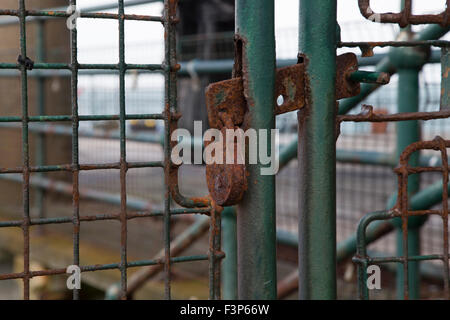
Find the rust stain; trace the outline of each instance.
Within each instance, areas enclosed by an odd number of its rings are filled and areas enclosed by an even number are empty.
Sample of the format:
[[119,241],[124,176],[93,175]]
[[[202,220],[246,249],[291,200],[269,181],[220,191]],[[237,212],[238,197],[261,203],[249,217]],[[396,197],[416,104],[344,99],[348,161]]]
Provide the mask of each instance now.
[[[222,164],[215,163],[206,165],[206,177],[208,189],[213,200],[213,202],[221,206],[230,206],[239,203],[242,199],[247,188],[247,177],[245,164],[238,164],[238,152],[236,143],[233,144],[234,150],[234,160],[232,164],[226,164],[227,143],[223,143]],[[221,131],[224,136],[224,140],[226,141],[226,128],[224,126]]]
[[403,28],[411,24],[413,25],[428,24],[439,24],[442,26],[448,26],[450,22],[448,14],[448,7],[439,14],[430,14],[418,15],[412,14],[412,0],[405,0],[403,9],[401,12],[395,13],[390,12],[384,13],[377,13],[373,11],[370,5],[370,0],[358,0],[358,3],[361,14],[368,20],[380,23],[395,23]]
[[358,63],[356,55],[353,53],[346,53],[341,55],[336,58],[336,100],[355,96],[360,93],[360,82],[354,82],[349,80],[350,74],[358,70]]
[[445,73],[443,75],[444,78],[448,78],[450,72],[450,68],[447,67],[445,70]]

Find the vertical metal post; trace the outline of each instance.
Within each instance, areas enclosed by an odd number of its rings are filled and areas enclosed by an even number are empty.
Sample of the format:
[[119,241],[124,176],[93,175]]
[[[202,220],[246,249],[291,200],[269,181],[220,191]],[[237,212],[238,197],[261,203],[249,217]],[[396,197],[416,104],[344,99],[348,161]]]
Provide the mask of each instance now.
[[448,76],[448,72],[450,69],[450,48],[442,48],[441,51],[441,91],[440,106],[440,110],[446,110],[450,109],[450,79]]
[[[400,50],[393,49],[391,53],[395,65],[397,65],[399,78],[397,100],[398,108],[398,112],[415,112],[419,111],[419,72],[425,62],[422,57],[417,55],[419,52],[412,49],[406,49],[413,54],[403,58]],[[397,140],[396,151],[398,159],[405,148],[409,145],[420,140],[420,125],[418,121],[397,122],[396,128]],[[420,228],[426,218],[422,217],[413,217],[408,220],[408,232],[407,239],[409,256],[416,256],[420,255]],[[418,261],[408,262],[408,297],[411,299],[420,299],[420,273]],[[396,283],[398,300],[404,298],[405,277],[403,265],[399,264],[397,267]],[[408,194],[412,195],[418,192],[420,188],[420,176],[417,174],[409,176],[408,181]],[[397,241],[397,256],[403,256],[403,232],[399,222],[396,235]],[[416,152],[410,157],[410,166],[419,166],[420,153]],[[411,26],[403,28],[404,34],[412,38]],[[405,8],[405,1],[401,0],[401,8]]]
[[[237,222],[238,248],[238,299],[276,299],[276,232],[275,209],[275,175],[261,175],[262,163],[247,165],[248,179],[248,188],[243,200],[238,207]],[[274,0],[236,0],[236,37],[242,48],[241,57],[242,74],[244,79],[244,89],[248,107],[248,121],[249,127],[257,130],[261,136],[260,129],[267,129],[267,150],[273,152],[270,134],[275,125],[274,107],[275,103],[275,41],[274,28]]]
[[299,50],[304,56],[307,74],[307,105],[298,113],[299,127],[298,149],[299,169],[299,299],[336,299],[336,170],[335,166],[336,152],[335,140],[336,114],[335,82],[336,76],[336,0],[300,0],[299,35]]
[[221,212],[214,207],[211,210],[210,216],[211,222],[210,221],[209,240],[209,281],[210,291],[209,298],[212,300],[221,300],[221,259],[217,255],[221,250],[221,231],[222,227]]
[[[23,223],[22,227],[23,233],[23,247],[24,257],[23,261],[24,273],[23,281],[24,285],[24,300],[30,300],[30,215],[30,169],[29,134],[28,129],[29,123],[28,119],[29,115],[28,94],[28,73],[25,64],[20,64],[21,79],[21,94],[22,142],[22,179],[23,191],[22,195],[23,199]],[[20,52],[23,59],[27,56],[26,25],[26,11],[25,0],[19,0],[19,12],[20,44]]]
[[126,71],[125,52],[125,23],[124,14],[125,16],[124,0],[118,0],[119,26],[119,101],[120,109],[119,114],[120,118],[119,122],[120,138],[120,188],[121,206],[120,213],[121,237],[121,260],[120,264],[121,282],[121,298],[126,300],[127,294],[127,270],[128,260],[127,245],[128,241],[127,232],[128,227],[127,210],[127,171],[128,171],[126,139],[126,105],[125,82]]
[[[73,265],[80,266],[80,200],[80,186],[79,179],[80,175],[79,150],[79,124],[80,120],[79,116],[78,99],[78,78],[79,70],[78,55],[77,28],[75,27],[70,31],[71,53],[70,63],[71,75],[71,96],[72,118],[72,208],[73,230]],[[73,300],[79,300],[79,289],[74,288],[73,291]],[[70,0],[70,4],[74,9],[77,4],[77,0]]]
[[[42,62],[46,62],[45,39],[44,31],[45,24],[45,20],[41,19],[37,21],[37,53],[36,57],[37,61]],[[37,115],[45,115],[45,77],[39,76],[36,78],[37,86]],[[41,166],[45,165],[46,159],[46,148],[45,133],[38,133],[36,137],[36,165]],[[44,218],[44,201],[46,192],[44,188],[37,188],[36,201],[36,205],[38,212],[38,218]],[[43,178],[45,174],[41,173],[37,173],[36,175]]]
[[223,250],[225,254],[225,257],[222,261],[222,287],[223,291],[222,296],[224,300],[233,300],[237,299],[237,245],[236,212],[233,207],[226,207],[222,213],[222,228]]
[[[398,90],[398,112],[415,112],[419,111],[419,73],[420,69],[414,68],[404,68],[398,70],[399,79]],[[420,125],[418,121],[397,122],[397,158],[399,158],[404,149],[409,145],[420,140]],[[420,228],[423,217],[414,217],[408,220],[408,256],[416,256],[420,255]],[[409,290],[409,298],[414,299],[418,299],[420,295],[419,289],[420,281],[419,262],[409,262],[408,268]],[[418,192],[420,188],[420,176],[417,174],[408,177],[408,193],[412,195]],[[404,281],[403,266],[399,264],[397,268],[397,290],[398,298],[403,298],[403,291]],[[403,231],[398,227],[397,236],[397,256],[403,256]],[[411,156],[410,165],[414,167],[419,165],[419,151]]]

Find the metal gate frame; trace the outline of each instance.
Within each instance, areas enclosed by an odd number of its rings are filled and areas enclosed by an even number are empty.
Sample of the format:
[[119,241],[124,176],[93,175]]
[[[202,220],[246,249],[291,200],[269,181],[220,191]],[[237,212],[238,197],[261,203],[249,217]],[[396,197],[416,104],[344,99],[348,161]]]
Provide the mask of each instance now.
[[[29,299],[29,280],[34,277],[57,275],[66,273],[66,269],[30,270],[30,230],[31,226],[69,223],[73,224],[73,265],[80,267],[81,272],[92,272],[101,270],[118,269],[121,273],[120,292],[119,297],[125,299],[140,285],[138,280],[127,286],[127,268],[157,266],[143,271],[137,280],[147,279],[163,266],[165,277],[165,298],[171,299],[171,264],[176,263],[209,260],[210,299],[220,299],[220,261],[224,256],[220,249],[221,238],[219,213],[221,209],[211,205],[209,198],[186,198],[178,191],[178,167],[174,166],[170,160],[171,150],[171,135],[180,116],[177,110],[177,88],[176,75],[179,68],[176,58],[176,36],[175,29],[177,4],[177,0],[164,0],[164,16],[149,16],[125,14],[123,0],[118,0],[118,13],[81,12],[80,18],[117,20],[119,25],[119,64],[80,64],[77,59],[77,29],[71,30],[71,60],[70,64],[60,63],[33,62],[27,55],[26,28],[26,17],[33,17],[34,19],[69,18],[71,13],[55,10],[26,10],[25,0],[18,0],[19,10],[0,9],[0,15],[19,18],[20,34],[20,53],[17,63],[0,63],[0,68],[20,71],[21,83],[21,99],[22,115],[17,117],[0,117],[0,123],[22,123],[22,166],[17,168],[0,168],[0,174],[22,173],[23,193],[23,217],[20,221],[0,221],[0,228],[20,227],[23,231],[24,272],[0,275],[0,280],[15,279],[23,279],[24,284],[23,297]],[[68,70],[71,74],[71,96],[72,114],[52,116],[41,114],[37,116],[29,116],[27,88],[28,82],[28,71],[33,69],[38,70]],[[30,176],[35,173],[56,172],[72,172],[72,217],[42,218],[30,218]],[[86,116],[78,114],[78,70],[106,70],[118,72],[120,81],[120,115],[93,115]],[[29,123],[60,122],[60,121],[72,123],[72,163],[48,166],[43,164],[36,166],[30,165],[29,154]],[[120,212],[116,213],[85,216],[80,214],[79,205],[80,200],[79,173],[84,170],[106,170],[104,169],[119,170],[121,191]],[[101,120],[118,120],[120,124],[120,162],[104,164],[80,164],[78,152],[79,121],[99,121]],[[115,220],[121,223],[121,261],[117,263],[80,266],[80,256],[79,249],[81,224],[100,220]],[[124,26],[126,20],[158,22],[163,24],[165,33],[165,61],[161,64],[127,64],[125,58],[125,37]],[[165,79],[165,105],[164,112],[157,114],[127,114],[125,110],[125,72],[133,70],[164,73]],[[127,162],[125,121],[134,119],[148,119],[163,120],[165,125],[164,161],[148,162]],[[137,212],[130,212],[127,208],[127,192],[126,188],[127,170],[136,168],[163,168],[165,179],[165,198],[163,210],[144,210]],[[151,260],[127,261],[127,220],[147,217],[162,217],[164,221],[164,252]],[[208,254],[172,257],[171,252],[171,244],[177,246],[173,252],[179,253],[198,236],[199,230],[204,230],[205,220],[201,219],[177,239],[171,243],[170,230],[171,216],[186,214],[201,214],[210,216],[210,248]],[[184,209],[171,209],[171,199],[181,205]],[[79,299],[79,289],[73,289],[73,299]],[[76,6],[76,0],[69,0],[68,5]]]
[[[165,269],[165,298],[171,298],[171,264],[192,261],[209,260],[210,298],[220,299],[220,260],[225,256],[221,250],[221,226],[219,216],[222,209],[215,206],[208,197],[198,198],[185,198],[178,190],[178,167],[170,163],[171,135],[180,116],[177,110],[176,77],[180,67],[176,59],[176,0],[165,0],[163,17],[141,16],[124,14],[124,0],[118,0],[118,14],[95,13],[81,13],[81,18],[100,19],[116,19],[119,23],[119,64],[79,64],[77,60],[77,30],[71,30],[71,64],[39,62],[35,63],[27,57],[26,32],[26,17],[45,18],[67,18],[71,15],[65,11],[25,10],[25,0],[19,0],[19,10],[0,9],[0,15],[18,17],[20,27],[20,53],[17,64],[0,62],[0,68],[20,71],[22,95],[21,99],[22,117],[0,117],[0,123],[20,123],[22,127],[22,145],[23,165],[18,168],[1,168],[0,174],[22,174],[23,190],[23,216],[21,220],[0,222],[0,228],[18,227],[23,229],[24,247],[24,272],[0,275],[0,280],[24,279],[24,299],[29,299],[29,280],[34,277],[65,274],[67,269],[30,270],[29,234],[31,226],[64,223],[73,224],[73,264],[80,265],[79,233],[82,222],[103,220],[116,220],[121,222],[121,262],[104,265],[80,266],[83,273],[117,268],[121,273],[120,297],[125,298],[137,287],[137,282],[127,283],[127,268],[157,266]],[[299,125],[298,148],[300,185],[299,196],[299,277],[300,299],[336,299],[336,263],[341,257],[336,250],[336,200],[335,171],[337,126],[344,121],[363,122],[397,121],[399,131],[398,154],[412,142],[418,141],[417,120],[449,118],[450,111],[417,113],[417,74],[426,61],[414,56],[406,65],[398,62],[416,46],[447,48],[448,42],[436,40],[448,31],[448,27],[431,26],[406,41],[388,42],[340,42],[336,16],[336,1],[316,0],[300,0],[299,51],[305,56],[308,79],[307,106],[298,112]],[[256,173],[260,166],[249,167],[251,184],[243,201],[238,207],[237,222],[230,213],[229,223],[237,228],[238,297],[242,299],[271,299],[276,297],[276,274],[275,191],[273,178],[262,178]],[[253,105],[251,126],[256,129],[274,129],[274,114],[273,110],[275,69],[274,14],[274,0],[237,1],[236,33],[243,42],[243,69],[248,99]],[[382,46],[399,47],[378,65],[377,72],[399,73],[401,88],[412,90],[411,100],[399,100],[400,113],[392,115],[376,115],[369,109],[358,115],[344,115],[377,88],[379,84],[364,84],[358,96],[341,101],[340,106],[336,109],[336,48],[341,47],[360,47],[364,55],[370,55],[373,48]],[[72,114],[56,116],[29,116],[27,91],[28,73],[30,69],[47,70],[68,70],[71,74],[71,92]],[[72,172],[72,218],[30,218],[30,178],[32,174],[60,171]],[[106,70],[118,72],[120,81],[120,115],[111,115],[82,116],[78,114],[77,82],[79,70]],[[82,216],[79,211],[80,190],[78,181],[80,170],[120,170],[121,192],[121,210],[117,214]],[[52,166],[30,165],[28,136],[31,122],[52,122],[63,121],[72,123],[72,163]],[[78,157],[79,121],[119,120],[120,124],[120,144],[121,156],[119,163],[80,165]],[[161,64],[127,64],[125,60],[124,27],[126,20],[150,21],[163,23],[165,32],[165,62]],[[162,114],[126,114],[125,109],[125,73],[130,70],[164,73],[165,79],[165,108]],[[127,162],[125,121],[134,119],[152,119],[165,121],[164,162]],[[165,201],[163,211],[150,210],[130,213],[127,208],[126,173],[130,168],[163,168],[165,179]],[[170,229],[171,216],[186,214],[201,214],[210,216],[210,248],[207,255],[173,257]],[[156,216],[164,218],[164,249],[162,255],[150,260],[127,261],[127,220]],[[406,230],[414,236],[405,242],[403,229],[400,262],[406,270],[410,267],[413,280],[399,278],[402,284],[412,284],[412,298],[417,294],[418,274],[416,261],[427,259],[418,255],[418,224],[414,230]],[[399,19],[389,20],[401,24],[431,22],[424,18],[410,15],[411,1],[405,0],[405,10]],[[371,242],[386,233],[385,225],[366,230]],[[284,163],[295,156],[296,141],[280,157]],[[359,257],[365,264],[378,262],[364,255],[360,245]],[[351,239],[344,251],[348,254],[356,247],[357,239]],[[419,191],[418,182],[408,183],[410,194]],[[448,8],[438,20],[446,26]],[[361,10],[367,10],[369,1],[359,0]],[[171,199],[180,205],[185,209],[171,209]],[[192,227],[204,228],[204,220]],[[73,292],[74,299],[79,299],[79,290]],[[446,198],[446,189],[441,195],[441,200]],[[441,214],[445,218],[448,213],[446,208]],[[69,5],[76,5],[76,0],[70,0]],[[444,257],[436,258],[449,260],[447,252]],[[146,279],[148,273],[139,279]]]
[[[418,76],[421,69],[428,60],[427,50],[432,46],[443,48],[442,68],[448,69],[446,50],[450,42],[433,40],[442,36],[449,30],[447,17],[450,12],[449,2],[445,11],[439,15],[416,16],[412,14],[412,0],[402,0],[403,10],[400,14],[381,14],[379,19],[371,9],[369,0],[358,0],[362,15],[371,21],[394,22],[404,27],[410,24],[439,23],[443,26],[432,26],[417,34],[412,34],[408,28],[405,32],[411,36],[403,41],[373,42],[341,42],[336,17],[336,1],[316,1],[300,0],[299,51],[306,57],[309,86],[308,106],[298,112],[299,122],[298,153],[300,176],[299,205],[299,295],[301,299],[336,299],[336,263],[357,245],[366,246],[358,232],[358,239],[351,238],[340,247],[339,258],[336,254],[336,205],[335,164],[336,156],[335,141],[338,137],[340,124],[344,121],[363,122],[378,122],[397,121],[397,156],[411,144],[420,140],[419,120],[441,119],[450,117],[447,99],[448,81],[443,76],[441,111],[418,113]],[[336,109],[335,84],[335,56],[337,47],[361,48],[362,56],[373,56],[373,47],[394,47],[390,54],[377,65],[376,72],[399,73],[399,113],[391,115],[375,115],[369,105],[360,115],[344,115],[377,88],[380,84],[363,84],[359,95],[343,100]],[[430,259],[420,255],[420,242],[419,231],[426,218],[401,214],[405,223],[399,232],[397,242],[399,261],[404,264],[398,268],[397,286],[406,290],[398,290],[400,298],[418,298],[420,281],[418,260]],[[446,219],[447,177],[444,181],[444,192],[439,193],[439,187],[432,190],[424,190],[423,194],[440,194],[428,201],[421,199],[416,201],[427,209],[440,200],[445,202],[441,215]],[[407,185],[399,184],[399,199],[402,189],[404,197],[417,193],[420,187],[418,176],[411,176]],[[371,242],[389,232],[384,224],[377,224],[370,233]],[[410,167],[418,166],[419,154],[414,154],[409,161]],[[448,270],[448,252],[443,257],[437,256],[433,258],[443,260]],[[444,235],[444,251],[448,249],[448,235]],[[360,289],[366,285],[360,272]],[[448,294],[448,274],[443,277],[446,282],[445,290]],[[444,164],[444,168],[427,168],[436,171],[447,171]],[[368,226],[364,218],[359,230]],[[447,163],[446,155],[443,150],[442,163]],[[376,261],[365,256],[364,263]],[[422,211],[423,216],[432,212]],[[335,122],[338,128],[336,133]]]

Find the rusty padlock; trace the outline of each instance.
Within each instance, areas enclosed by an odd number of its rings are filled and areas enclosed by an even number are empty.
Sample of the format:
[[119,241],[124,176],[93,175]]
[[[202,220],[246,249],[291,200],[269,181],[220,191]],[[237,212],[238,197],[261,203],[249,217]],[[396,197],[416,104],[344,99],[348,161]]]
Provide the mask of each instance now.
[[[223,148],[222,154],[223,160],[222,164],[217,163],[207,164],[206,169],[207,184],[209,192],[213,200],[220,206],[228,206],[236,204],[240,202],[247,188],[246,169],[244,161],[239,162],[238,158],[240,154],[238,150],[238,145],[236,142],[226,143],[227,139],[227,128],[224,127],[220,130],[223,137],[222,149]],[[233,163],[226,163],[226,155],[229,148],[233,148]]]
[[[206,88],[206,103],[210,127],[221,130],[224,140],[226,140],[226,129],[240,128],[245,130],[245,117],[247,110],[247,105],[244,93],[244,85],[242,76],[211,84]],[[207,184],[211,197],[219,206],[228,206],[237,204],[241,201],[247,188],[247,180],[245,164],[235,163],[207,164],[206,168]],[[303,108],[306,103],[307,85],[305,68],[306,58],[300,54],[298,64],[278,69],[276,75],[275,97],[283,96],[283,103],[279,105],[274,100],[274,114],[278,115]],[[349,81],[349,74],[357,70],[358,66],[356,54],[347,53],[337,57],[336,100],[357,95],[360,91],[360,83]],[[225,156],[227,149],[227,144],[223,144],[223,151]],[[236,144],[228,147],[237,148]],[[238,154],[235,149],[234,155]]]
[[[240,77],[215,83],[207,87],[206,92],[206,103],[210,127],[221,130],[224,142],[227,140],[226,129],[235,129],[240,128],[246,130],[244,123],[247,108],[247,104],[244,95],[243,79]],[[223,143],[223,154],[225,155],[228,148],[234,148],[234,163],[212,164],[207,164],[206,169],[207,184],[211,197],[218,205],[225,206],[235,205],[241,201],[247,188],[246,165],[237,163],[237,158],[238,154],[237,149],[239,146],[235,143],[227,144]],[[277,106],[274,100],[274,113],[279,114],[299,109],[304,106],[304,67],[302,63],[288,67],[278,69],[276,75],[276,97],[283,96],[284,102],[281,106]]]
[[[241,201],[247,188],[247,183],[245,161],[238,162],[239,153],[237,144],[234,140],[230,143],[227,138],[227,130],[234,130],[239,128],[243,123],[246,110],[246,102],[243,93],[243,85],[241,77],[212,84],[206,88],[206,103],[208,114],[209,123],[211,127],[220,130],[222,137],[222,163],[214,163],[206,165],[206,174],[208,190],[213,200],[220,206],[228,206],[237,204]],[[233,147],[233,163],[226,163],[227,157],[227,150]],[[205,145],[211,143],[205,140]]]

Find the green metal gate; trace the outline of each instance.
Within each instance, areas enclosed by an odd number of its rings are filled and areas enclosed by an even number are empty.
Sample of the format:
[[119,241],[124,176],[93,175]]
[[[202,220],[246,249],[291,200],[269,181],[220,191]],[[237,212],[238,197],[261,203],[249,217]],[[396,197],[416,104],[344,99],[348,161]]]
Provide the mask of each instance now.
[[[448,118],[448,42],[437,40],[449,31],[450,0],[443,14],[420,16],[412,14],[412,0],[405,0],[403,12],[396,14],[377,14],[371,9],[369,0],[358,0],[362,16],[376,22],[400,24],[405,40],[385,42],[341,42],[337,15],[337,1],[319,0],[300,0],[299,53],[297,64],[276,70],[274,19],[274,0],[236,0],[235,63],[230,87],[219,84],[221,100],[229,88],[243,105],[226,105],[225,113],[236,107],[243,107],[247,116],[246,126],[256,129],[275,129],[275,115],[298,109],[298,139],[282,151],[279,158],[281,167],[299,154],[299,240],[299,268],[295,278],[301,299],[337,299],[336,264],[356,252],[355,261],[358,265],[359,298],[368,298],[367,267],[374,264],[398,263],[398,285],[403,289],[399,297],[418,298],[420,281],[419,262],[426,260],[443,261],[445,290],[449,295],[448,194],[448,141],[440,138],[430,141],[420,141],[419,121]],[[171,162],[171,153],[174,143],[171,138],[180,117],[177,106],[177,73],[180,69],[176,52],[177,0],[165,0],[163,16],[146,16],[125,14],[124,0],[118,0],[118,13],[81,12],[80,18],[117,20],[119,27],[119,64],[80,64],[78,60],[77,29],[71,29],[71,63],[35,62],[27,56],[27,17],[32,17],[37,24],[49,19],[72,17],[72,13],[60,10],[27,10],[24,0],[18,0],[18,9],[0,9],[0,15],[17,17],[20,29],[20,51],[17,63],[0,63],[0,68],[20,72],[22,116],[0,116],[0,122],[22,124],[22,166],[15,168],[0,168],[0,174],[21,174],[23,187],[23,218],[16,221],[0,221],[0,228],[21,228],[23,235],[24,271],[16,273],[0,274],[0,280],[22,279],[24,283],[23,297],[28,300],[30,278],[65,274],[67,269],[30,270],[30,229],[37,225],[73,224],[73,265],[80,265],[80,228],[91,221],[114,220],[121,222],[121,258],[118,263],[80,266],[81,271],[90,272],[113,269],[119,270],[121,275],[119,298],[126,299],[145,281],[160,271],[164,270],[165,298],[171,299],[171,264],[205,260],[209,262],[209,298],[221,299],[221,277],[226,298],[255,299],[273,299],[277,298],[275,200],[275,177],[260,175],[263,164],[245,165],[246,188],[232,191],[242,193],[242,199],[225,208],[220,207],[213,195],[197,198],[182,196],[178,186],[178,166]],[[401,165],[395,170],[399,177],[398,200],[391,203],[387,211],[369,214],[364,217],[356,234],[343,243],[336,244],[336,142],[342,122],[397,122],[397,155]],[[29,70],[39,70],[65,70],[70,72],[72,113],[68,115],[28,115],[28,88]],[[30,175],[50,172],[68,172],[72,174],[72,217],[34,218],[30,216]],[[120,82],[120,113],[116,115],[78,115],[78,76],[80,70],[106,70],[118,72]],[[72,124],[72,163],[59,165],[30,165],[29,123],[66,122]],[[79,172],[90,170],[118,170],[120,174],[120,212],[87,216],[80,215]],[[116,163],[96,164],[79,164],[79,125],[81,121],[117,120],[120,124],[120,161]],[[165,58],[163,64],[127,64],[125,58],[125,22],[129,20],[163,23],[165,36]],[[165,108],[161,114],[127,114],[126,109],[125,75],[135,70],[162,73],[165,78]],[[164,161],[134,162],[127,160],[126,120],[164,120]],[[127,171],[139,168],[162,168],[164,172],[164,210],[142,210],[130,213],[127,197]],[[127,254],[128,220],[159,216],[164,222],[164,247],[159,255],[149,260],[129,261]],[[442,92],[441,111],[418,112],[418,74],[429,58],[430,46],[442,49]],[[399,76],[399,114],[376,114],[371,106],[366,106],[362,113],[347,115],[357,104],[383,84],[396,72]],[[442,216],[444,231],[443,252],[433,255],[420,255],[420,228],[428,214]],[[391,51],[378,65],[374,72],[360,71],[354,54],[335,55],[338,48],[361,48],[362,57],[372,56],[374,47],[392,47]],[[397,228],[398,257],[371,257],[366,249],[367,245]],[[189,214],[202,215],[190,228],[173,240],[170,232],[172,216]],[[183,251],[209,227],[209,251],[205,254],[180,256]],[[437,166],[420,166],[419,151],[425,149],[438,150],[442,161]],[[443,182],[421,191],[418,173],[441,172]],[[435,24],[415,33],[406,27],[412,24]],[[128,282],[128,268],[139,268],[143,271]],[[274,109],[276,99],[280,94],[287,102]],[[224,223],[224,252],[221,251],[221,219]],[[442,201],[442,210],[430,210],[431,206]],[[73,289],[73,299],[79,299],[79,290]],[[221,275],[221,261],[225,256],[224,271]],[[267,149],[273,151],[275,146],[268,142]],[[76,0],[69,0],[69,5],[76,6]],[[173,201],[183,208],[173,208]],[[230,124],[244,126],[243,121]]]

